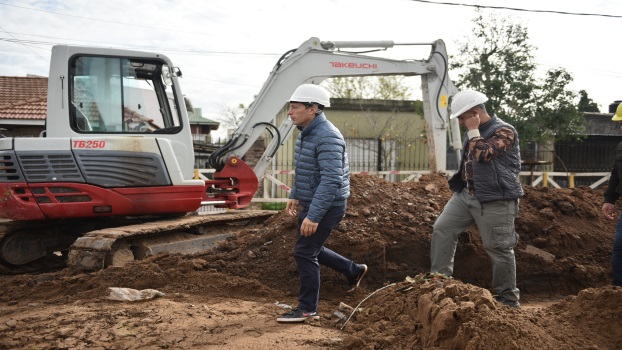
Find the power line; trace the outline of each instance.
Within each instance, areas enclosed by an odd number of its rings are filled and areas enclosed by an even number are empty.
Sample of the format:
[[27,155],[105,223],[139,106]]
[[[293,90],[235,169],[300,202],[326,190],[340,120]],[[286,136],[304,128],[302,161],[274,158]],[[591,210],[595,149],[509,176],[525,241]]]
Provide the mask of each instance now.
[[13,37],[13,41],[18,43],[25,47],[32,52],[38,56],[42,59],[47,62],[47,60],[36,52],[28,45],[16,38],[10,33],[7,31],[1,26],[0,25],[0,29],[12,37]]
[[[225,51],[208,51],[168,48],[142,46],[134,46],[121,44],[121,45],[110,43],[106,43],[106,44],[118,47],[135,50],[153,50],[164,51],[172,53],[183,54],[208,55],[233,56],[239,55],[242,56],[266,56],[279,57],[283,54],[277,53],[243,52]],[[48,41],[30,40],[18,39],[9,32],[4,31],[13,38],[0,38],[0,41],[23,44],[25,43],[51,46],[56,45],[61,45],[68,44],[65,42],[58,42]],[[29,34],[13,33],[14,34],[38,37],[73,41],[80,42],[95,43],[96,45],[90,47],[101,47],[103,43],[99,41],[92,41],[73,39],[55,37],[34,35]],[[85,47],[90,45],[81,45]]]
[[41,12],[48,13],[56,15],[69,17],[101,22],[130,26],[137,27],[153,29],[161,30],[171,32],[177,32],[182,33],[191,34],[206,35],[201,33],[177,30],[150,26],[142,25],[131,23],[116,21],[106,20],[88,17],[74,15],[61,13],[45,10],[9,4],[4,3],[0,3],[0,6],[6,6]]
[[596,74],[609,77],[618,78],[622,78],[622,72],[598,69],[592,67],[578,66],[567,66],[569,65],[562,66],[558,65],[560,64],[541,62],[535,62],[535,64],[542,67],[561,68],[568,70],[572,69],[574,72],[579,71],[583,71],[590,72],[590,74]]
[[622,16],[618,15],[599,14],[589,13],[581,13],[560,11],[546,10],[535,10],[518,8],[499,6],[479,5],[456,3],[442,2],[438,1],[418,0],[411,0],[409,1],[417,2],[434,4],[447,5],[460,6],[493,9],[506,10],[526,12],[541,13],[547,13],[567,15],[588,16],[593,16],[615,18],[622,18]]

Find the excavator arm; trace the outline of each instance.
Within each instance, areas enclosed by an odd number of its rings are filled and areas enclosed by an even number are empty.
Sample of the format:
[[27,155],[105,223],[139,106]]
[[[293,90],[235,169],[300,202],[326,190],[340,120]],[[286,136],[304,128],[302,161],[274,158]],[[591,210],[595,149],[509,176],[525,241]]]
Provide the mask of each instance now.
[[[461,147],[459,128],[456,120],[450,124],[448,106],[449,97],[456,93],[457,89],[448,77],[448,63],[445,45],[442,40],[426,43],[395,44],[391,41],[369,41],[353,42],[347,41],[323,42],[316,38],[310,38],[299,47],[284,54],[274,67],[238,129],[233,135],[229,143],[213,154],[210,163],[217,171],[226,168],[227,162],[231,157],[242,158],[253,144],[268,127],[274,136],[260,160],[253,169],[258,178],[262,177],[277,150],[289,138],[294,126],[288,117],[277,129],[273,123],[277,114],[288,100],[294,90],[302,83],[320,83],[327,78],[340,77],[400,75],[405,76],[421,76],[423,96],[424,117],[426,121],[426,131],[429,136],[430,170],[434,172],[446,169],[447,136],[450,132],[452,146],[458,151]],[[400,45],[426,45],[432,48],[427,60],[399,60],[343,51],[345,49],[367,49],[385,50]]]

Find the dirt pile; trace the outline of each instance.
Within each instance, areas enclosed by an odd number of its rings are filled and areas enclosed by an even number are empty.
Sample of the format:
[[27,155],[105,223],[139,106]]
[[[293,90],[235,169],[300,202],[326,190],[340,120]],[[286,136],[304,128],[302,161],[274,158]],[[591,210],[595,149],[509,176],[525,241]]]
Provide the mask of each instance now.
[[358,309],[359,314],[354,313],[352,324],[345,324],[351,330],[343,345],[347,349],[560,349],[618,349],[622,338],[619,322],[622,315],[622,288],[607,287],[584,289],[578,296],[565,299],[546,308],[523,310],[510,309],[495,302],[490,291],[454,280],[414,280],[397,283],[375,294],[367,304],[363,303]]
[[[611,251],[615,222],[600,218],[602,191],[583,187],[575,189],[553,189],[526,187],[516,227],[521,238],[516,249],[518,286],[521,290],[523,309],[515,310],[497,305],[490,294],[491,267],[475,226],[462,234],[456,254],[454,279],[423,279],[429,268],[432,225],[451,194],[444,176],[430,175],[415,183],[393,183],[371,176],[352,176],[352,197],[346,216],[329,240],[327,246],[371,268],[362,289],[347,295],[344,276],[323,268],[320,312],[323,321],[319,327],[297,325],[290,327],[276,324],[273,318],[284,311],[274,303],[296,304],[299,280],[293,256],[296,221],[281,211],[259,227],[230,227],[237,234],[210,253],[194,256],[164,255],[132,263],[125,267],[87,273],[68,269],[38,275],[0,276],[0,302],[5,306],[0,314],[0,348],[23,348],[35,344],[34,348],[209,348],[213,347],[272,349],[284,348],[409,349],[476,349],[493,347],[499,349],[614,349],[622,343],[622,307],[622,288],[610,287]],[[140,306],[105,301],[109,287],[156,289],[165,293],[164,297]],[[361,305],[342,329],[343,321],[330,317],[341,302],[352,306]],[[131,335],[122,333],[120,323],[133,325]]]

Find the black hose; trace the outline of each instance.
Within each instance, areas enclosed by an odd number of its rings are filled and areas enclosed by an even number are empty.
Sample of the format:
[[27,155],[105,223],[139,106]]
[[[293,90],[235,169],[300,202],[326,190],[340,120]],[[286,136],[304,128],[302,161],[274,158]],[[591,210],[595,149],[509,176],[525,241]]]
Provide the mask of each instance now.
[[221,171],[224,167],[224,163],[222,163],[220,159],[222,155],[222,154],[227,153],[233,144],[237,141],[237,137],[229,140],[224,146],[213,152],[210,156],[208,160],[208,162],[211,167],[217,171]]
[[[222,157],[227,154],[240,148],[246,143],[248,139],[246,139],[238,145],[234,147],[233,146],[239,138],[238,136],[228,141],[224,146],[220,148],[210,155],[208,160],[208,164],[217,171],[221,171],[224,167],[225,161]],[[251,130],[260,125],[266,125],[267,129],[274,136],[273,129],[277,136],[278,144],[276,145],[281,145],[281,137],[280,132],[277,127],[272,124],[265,122],[261,122],[255,124]],[[270,155],[270,157],[273,157],[279,147],[279,146],[276,146]]]
[[292,49],[286,52],[281,56],[277,62],[276,66],[277,66],[276,70],[278,70],[282,64],[288,57],[290,55],[296,51],[298,49]]
[[256,123],[254,127],[258,125],[265,125],[270,128],[267,128],[270,133],[274,136],[274,135],[270,129],[271,128],[276,132],[277,138],[278,144],[277,142],[277,147],[275,147],[273,151],[270,155],[271,159],[272,158],[280,146],[281,144],[281,137],[280,132],[276,126],[272,124],[265,122]]
[[432,54],[438,54],[441,58],[442,59],[445,66],[445,68],[441,82],[438,91],[436,95],[436,102],[435,104],[437,113],[441,121],[445,122],[444,118],[443,117],[440,112],[440,110],[438,106],[438,101],[440,98],[442,88],[448,73],[448,64],[446,59],[442,54],[437,51],[436,51]]

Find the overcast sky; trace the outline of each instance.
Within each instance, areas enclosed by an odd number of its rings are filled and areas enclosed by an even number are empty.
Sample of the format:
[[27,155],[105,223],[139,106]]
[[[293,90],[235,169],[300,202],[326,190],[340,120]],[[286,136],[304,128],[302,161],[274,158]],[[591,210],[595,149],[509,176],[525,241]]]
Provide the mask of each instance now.
[[[217,119],[224,107],[251,103],[281,55],[312,37],[325,41],[360,40],[392,40],[397,43],[444,41],[450,55],[457,54],[458,45],[472,29],[472,20],[476,15],[474,7],[446,5],[439,1],[387,0],[380,1],[362,0],[261,0],[204,0],[200,1],[188,0],[54,0],[22,1],[0,0],[0,76],[47,75],[51,48],[54,43],[134,49],[160,52],[168,56],[183,72],[182,89],[196,107],[201,107],[205,117]],[[567,69],[575,79],[570,88],[576,91],[584,89],[605,113],[613,100],[622,100],[622,51],[618,35],[622,30],[622,0],[569,1],[565,0],[446,0],[445,3],[519,8],[531,11],[521,11],[498,9],[494,12],[527,26],[532,45],[536,46],[535,59],[541,69],[560,67]],[[415,51],[403,58],[426,59],[430,52],[428,47],[427,52]],[[591,14],[577,15],[533,11],[546,11]],[[457,78],[457,73],[450,72],[450,78]]]

